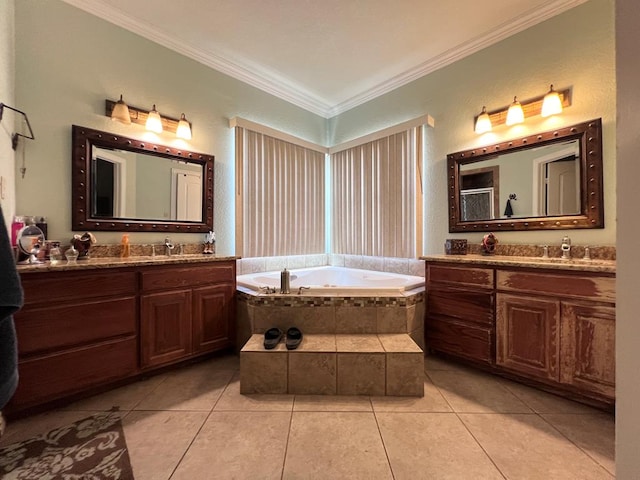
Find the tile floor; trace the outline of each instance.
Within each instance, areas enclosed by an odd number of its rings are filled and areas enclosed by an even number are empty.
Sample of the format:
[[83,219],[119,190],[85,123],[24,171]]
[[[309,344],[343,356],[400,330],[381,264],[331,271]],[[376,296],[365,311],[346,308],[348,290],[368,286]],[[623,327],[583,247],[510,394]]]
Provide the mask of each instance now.
[[431,357],[425,359],[425,398],[280,395],[240,395],[239,390],[239,360],[234,355],[218,358],[170,372],[50,412],[11,423],[0,445],[24,439],[116,405],[122,410],[124,429],[136,480],[229,479],[482,479],[614,479],[614,416],[524,386]]

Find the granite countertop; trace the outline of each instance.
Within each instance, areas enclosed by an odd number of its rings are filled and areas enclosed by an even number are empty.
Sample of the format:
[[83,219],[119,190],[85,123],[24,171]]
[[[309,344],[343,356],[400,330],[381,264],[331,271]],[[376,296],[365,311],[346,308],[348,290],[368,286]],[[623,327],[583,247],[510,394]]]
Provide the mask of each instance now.
[[602,273],[616,273],[616,260],[608,260],[594,259],[588,260],[575,258],[567,260],[559,258],[550,258],[517,256],[495,255],[487,256],[474,254],[462,255],[452,255],[439,254],[435,255],[428,255],[420,257],[420,259],[432,262],[458,263],[467,265],[504,266],[508,266],[547,269],[599,272]]
[[75,262],[68,262],[64,260],[52,265],[49,261],[39,264],[17,264],[18,273],[45,272],[88,269],[115,268],[138,266],[202,263],[236,260],[239,257],[231,256],[195,254],[180,255],[164,256],[160,255],[154,256],[132,256],[127,258],[111,257],[101,257],[91,258],[87,260],[79,260]]

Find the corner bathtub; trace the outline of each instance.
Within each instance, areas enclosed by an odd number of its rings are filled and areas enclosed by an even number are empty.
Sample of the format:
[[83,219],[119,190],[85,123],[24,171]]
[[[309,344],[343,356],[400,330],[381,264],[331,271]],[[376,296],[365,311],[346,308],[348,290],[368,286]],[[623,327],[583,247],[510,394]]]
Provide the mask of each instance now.
[[[290,290],[292,294],[297,294],[300,287],[310,287],[302,290],[302,294],[317,295],[361,295],[372,296],[397,295],[424,286],[424,277],[331,266],[318,267],[290,270]],[[236,284],[261,294],[265,287],[274,288],[279,294],[280,282],[280,271],[238,275]]]

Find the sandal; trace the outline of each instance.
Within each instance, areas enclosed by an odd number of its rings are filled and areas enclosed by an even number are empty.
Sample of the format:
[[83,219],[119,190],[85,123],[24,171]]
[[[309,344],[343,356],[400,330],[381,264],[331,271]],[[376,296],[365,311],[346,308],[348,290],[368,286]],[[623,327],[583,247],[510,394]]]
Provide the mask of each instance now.
[[301,342],[303,337],[302,333],[297,327],[292,327],[287,330],[285,343],[288,350],[293,350],[297,348]]
[[274,327],[267,330],[264,335],[264,348],[268,350],[270,349],[274,349],[280,341],[284,333],[278,328]]

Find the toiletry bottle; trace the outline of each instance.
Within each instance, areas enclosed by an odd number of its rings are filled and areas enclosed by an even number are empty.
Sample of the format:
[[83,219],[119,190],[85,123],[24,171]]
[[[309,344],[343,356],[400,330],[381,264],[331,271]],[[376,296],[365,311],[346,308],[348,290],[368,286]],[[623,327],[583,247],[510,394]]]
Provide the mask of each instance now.
[[17,246],[17,242],[18,234],[25,225],[24,216],[14,216],[13,221],[11,225],[11,242],[12,246]]
[[130,249],[129,236],[128,234],[124,234],[122,235],[121,246],[121,255],[120,253],[121,258],[128,258],[130,255]]
[[36,226],[41,229],[45,237],[45,239],[48,239],[48,231],[46,217],[36,217]]

